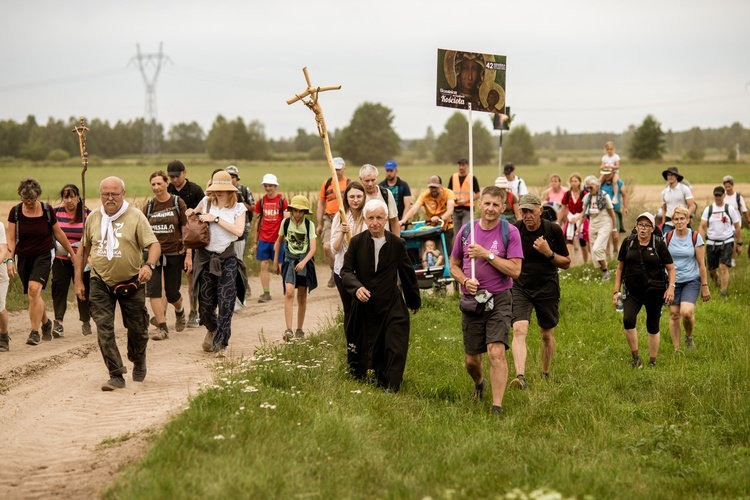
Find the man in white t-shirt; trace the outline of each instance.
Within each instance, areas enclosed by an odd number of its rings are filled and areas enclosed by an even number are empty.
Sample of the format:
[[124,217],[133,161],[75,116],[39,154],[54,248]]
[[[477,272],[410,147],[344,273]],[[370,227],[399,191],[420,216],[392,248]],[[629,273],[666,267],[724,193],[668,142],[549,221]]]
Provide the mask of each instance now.
[[[729,278],[729,269],[732,265],[731,261],[736,252],[742,245],[742,237],[740,227],[740,216],[738,211],[724,202],[725,190],[723,186],[716,186],[713,191],[714,197],[714,203],[705,208],[702,215],[699,232],[706,243],[707,268],[711,277],[720,288],[721,294],[726,296]],[[718,268],[720,272],[720,278],[717,274]]]
[[508,182],[508,188],[513,194],[517,201],[523,195],[528,194],[528,190],[525,181],[515,175],[516,166],[511,162],[509,162],[504,165],[504,174]]
[[724,201],[735,208],[750,226],[750,214],[748,211],[744,197],[739,193],[734,191],[734,180],[732,176],[728,175],[723,178],[722,183],[726,192]]
[[397,205],[392,193],[388,189],[378,186],[378,171],[376,167],[370,164],[366,164],[360,169],[359,176],[360,180],[365,190],[365,203],[372,199],[379,199],[387,204],[388,208],[388,216],[389,222],[388,229],[397,236],[400,236],[400,228]]
[[662,176],[668,183],[667,187],[662,191],[661,222],[663,223],[662,232],[665,234],[673,230],[674,226],[671,223],[671,217],[675,207],[680,204],[687,207],[691,218],[693,217],[696,207],[691,189],[681,182],[684,177],[679,174],[677,167],[672,166],[662,172]]

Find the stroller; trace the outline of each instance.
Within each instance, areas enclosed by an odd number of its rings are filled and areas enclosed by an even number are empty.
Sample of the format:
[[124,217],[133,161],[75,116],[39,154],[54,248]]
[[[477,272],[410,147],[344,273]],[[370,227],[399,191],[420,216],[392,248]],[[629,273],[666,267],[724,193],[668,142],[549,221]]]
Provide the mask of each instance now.
[[[455,283],[450,274],[448,262],[449,254],[442,226],[427,226],[424,221],[418,221],[409,225],[407,229],[401,231],[401,236],[405,241],[408,254],[416,273],[419,289],[433,289],[440,293],[445,293],[446,288],[449,283]],[[435,247],[442,251],[443,263],[426,268],[422,268],[422,254],[424,250],[424,243],[428,240],[435,240],[441,242]]]

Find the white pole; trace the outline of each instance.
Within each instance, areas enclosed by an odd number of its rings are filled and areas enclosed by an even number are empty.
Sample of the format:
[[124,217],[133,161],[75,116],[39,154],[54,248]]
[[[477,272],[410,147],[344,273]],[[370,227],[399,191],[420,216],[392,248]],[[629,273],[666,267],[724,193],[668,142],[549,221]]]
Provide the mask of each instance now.
[[500,176],[504,175],[503,165],[502,161],[503,137],[503,131],[504,130],[500,129],[499,146],[499,171],[498,176]]
[[[470,229],[470,244],[475,244],[475,237],[473,229],[474,212],[473,191],[473,145],[472,122],[472,111],[471,102],[468,105],[468,119],[469,123],[468,125],[469,165],[468,181],[470,186],[469,190],[470,206],[470,217],[469,221]],[[475,279],[475,259],[471,258],[471,279]]]

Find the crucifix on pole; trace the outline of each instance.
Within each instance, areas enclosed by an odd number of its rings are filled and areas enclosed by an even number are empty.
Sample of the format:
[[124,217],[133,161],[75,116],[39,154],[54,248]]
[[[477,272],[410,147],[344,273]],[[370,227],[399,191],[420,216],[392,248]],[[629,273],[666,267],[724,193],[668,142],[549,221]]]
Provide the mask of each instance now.
[[86,192],[85,183],[85,176],[88,165],[88,154],[86,144],[86,132],[90,130],[85,124],[84,118],[81,118],[80,125],[74,127],[73,132],[78,134],[79,147],[82,165],[81,180],[81,199],[83,208],[83,216],[85,219],[85,196]]
[[[304,92],[297,94],[285,102],[290,105],[300,100],[315,114],[315,119],[318,132],[323,141],[324,148],[332,180],[332,184],[336,198],[342,223],[346,221],[346,214],[343,207],[342,197],[333,162],[327,130],[321,106],[318,102],[319,92],[331,90],[339,90],[341,86],[314,87],[311,82],[306,66],[303,71],[307,86]],[[347,241],[351,238],[347,232]]]

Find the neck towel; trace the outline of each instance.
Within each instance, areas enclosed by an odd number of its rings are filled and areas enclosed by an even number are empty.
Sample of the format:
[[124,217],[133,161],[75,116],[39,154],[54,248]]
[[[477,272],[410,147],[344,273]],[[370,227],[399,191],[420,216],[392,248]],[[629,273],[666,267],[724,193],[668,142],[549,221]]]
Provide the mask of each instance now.
[[129,207],[129,204],[125,199],[121,208],[114,215],[110,216],[106,213],[103,206],[100,207],[100,211],[102,215],[101,226],[101,236],[102,240],[106,240],[106,255],[108,260],[113,259],[114,250],[116,241],[114,231],[113,222],[121,216]]

